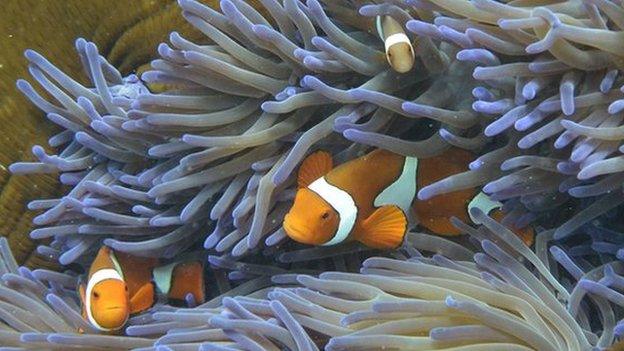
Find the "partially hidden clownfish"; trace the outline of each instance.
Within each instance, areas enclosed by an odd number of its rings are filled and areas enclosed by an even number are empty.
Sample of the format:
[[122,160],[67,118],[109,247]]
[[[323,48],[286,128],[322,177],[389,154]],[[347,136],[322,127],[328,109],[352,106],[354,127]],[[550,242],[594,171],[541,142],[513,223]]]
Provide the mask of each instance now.
[[[478,207],[495,219],[502,220],[501,202],[492,201],[486,194],[475,189],[466,189],[439,195],[427,200],[414,199],[419,189],[449,176],[465,171],[473,156],[469,152],[456,148],[451,148],[438,156],[424,159],[403,156],[384,150],[378,149],[366,155],[334,167],[331,155],[323,151],[318,151],[310,155],[303,161],[298,174],[298,187],[293,206],[284,218],[284,230],[291,239],[304,244],[329,246],[352,240],[358,241],[369,247],[383,249],[395,248],[401,245],[408,228],[407,214],[412,210],[421,226],[438,235],[452,236],[462,234],[449,220],[454,216],[467,223],[473,222],[469,212],[471,207]],[[517,229],[513,231],[528,245],[532,244],[534,234],[531,228]]]
[[376,28],[379,36],[384,42],[386,58],[392,69],[399,73],[405,73],[409,71],[413,68],[415,61],[415,54],[413,46],[400,23],[390,16],[385,15],[376,17]]
[[115,252],[107,246],[102,246],[90,267],[86,282],[79,283],[78,288],[81,301],[83,317],[96,329],[106,332],[114,333],[125,325],[130,315],[144,311],[152,307],[156,300],[157,293],[161,293],[173,300],[184,300],[188,294],[192,294],[195,301],[199,303],[203,302],[205,298],[203,265],[200,261],[192,260],[160,266],[157,258],[138,257],[120,252]]

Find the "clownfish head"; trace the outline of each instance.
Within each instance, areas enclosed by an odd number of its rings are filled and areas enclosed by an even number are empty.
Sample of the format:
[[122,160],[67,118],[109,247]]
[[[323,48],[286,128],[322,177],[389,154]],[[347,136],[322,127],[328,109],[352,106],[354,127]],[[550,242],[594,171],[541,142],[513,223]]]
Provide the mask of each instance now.
[[335,234],[338,228],[340,220],[339,214],[318,194],[307,188],[300,188],[296,194],[293,206],[284,219],[284,228],[288,236],[292,239],[298,242],[311,245],[320,245],[329,241]]
[[391,67],[398,73],[405,73],[409,71],[413,68],[415,61],[415,56],[412,44],[410,42],[407,36],[399,34],[396,34],[387,40],[398,39],[390,43],[387,42],[386,57]]
[[95,328],[106,331],[118,330],[126,324],[130,314],[130,304],[128,290],[127,286],[121,275],[115,269],[101,269],[92,275],[87,284],[85,295],[85,307],[87,311],[87,316],[89,321]]

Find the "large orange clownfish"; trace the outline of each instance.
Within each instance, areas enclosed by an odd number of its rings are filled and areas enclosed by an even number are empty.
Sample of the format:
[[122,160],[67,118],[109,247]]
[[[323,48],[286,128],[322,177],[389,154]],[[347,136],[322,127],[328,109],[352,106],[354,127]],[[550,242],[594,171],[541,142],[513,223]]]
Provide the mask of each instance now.
[[196,302],[202,303],[205,298],[203,264],[198,261],[188,261],[159,266],[157,259],[138,257],[115,251],[104,245],[99,251],[89,270],[87,281],[79,284],[78,288],[82,306],[83,317],[96,329],[106,332],[114,332],[122,328],[126,323],[130,315],[147,310],[154,304],[157,292],[164,294],[171,300],[184,300],[187,294],[192,294]]
[[[323,151],[314,152],[303,161],[298,174],[298,188],[292,208],[284,218],[284,229],[289,237],[300,243],[315,245],[335,245],[348,240],[355,240],[373,248],[386,249],[400,247],[408,228],[407,214],[412,208],[420,225],[438,235],[460,235],[460,231],[452,225],[450,218],[454,216],[465,222],[474,222],[469,213],[470,208],[477,207],[497,220],[502,219],[501,203],[491,200],[486,194],[475,189],[466,189],[436,196],[424,201],[415,199],[418,189],[452,175],[465,171],[473,157],[469,152],[456,148],[451,148],[438,156],[420,160],[413,157],[406,157],[384,150],[378,149],[366,155],[335,167],[330,154]],[[531,228],[513,230],[528,245],[532,244],[534,232]]]

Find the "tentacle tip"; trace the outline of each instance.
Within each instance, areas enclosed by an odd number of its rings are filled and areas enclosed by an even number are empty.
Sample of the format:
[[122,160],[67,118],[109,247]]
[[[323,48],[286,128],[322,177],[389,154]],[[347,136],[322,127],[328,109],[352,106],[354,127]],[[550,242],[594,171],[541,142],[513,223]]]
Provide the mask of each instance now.
[[560,240],[568,236],[570,233],[563,231],[561,227],[560,227],[556,229],[553,235],[553,239],[556,240]]
[[481,217],[485,215],[484,212],[480,209],[476,207],[472,207],[471,209],[470,207],[469,213],[473,216],[477,217]]
[[[486,184],[485,184],[482,189],[483,192],[487,194],[491,194],[496,191],[496,185],[491,182]],[[503,170],[502,168],[502,164],[501,166],[501,170]]]
[[78,37],[75,41],[76,48],[77,47],[83,47],[87,42],[87,40],[86,39],[82,37]]
[[419,191],[418,192],[417,196],[419,200],[424,201],[429,199],[436,195],[434,189],[429,186],[425,186]]
[[525,50],[527,54],[537,54],[543,51],[544,51],[540,44],[541,43],[534,43],[526,46]]
[[459,305],[459,301],[454,298],[450,295],[445,298],[445,304],[449,307],[458,307]]
[[594,177],[595,176],[591,171],[586,169],[583,169],[579,171],[577,175],[577,179],[582,180],[586,180]]
[[24,56],[30,61],[36,60],[36,59],[40,57],[40,56],[35,50],[31,49],[26,49],[24,52]]
[[21,169],[21,165],[18,163],[14,163],[10,165],[9,164],[8,171],[12,174],[19,174]]
[[30,90],[31,86],[29,82],[24,79],[18,79],[16,82],[16,87],[23,93],[25,93],[25,91]]
[[475,161],[470,162],[468,166],[469,170],[476,170],[480,168],[485,164],[482,160],[478,159],[474,160]]
[[116,241],[113,239],[108,238],[103,240],[103,245],[113,248],[115,248],[116,244]]

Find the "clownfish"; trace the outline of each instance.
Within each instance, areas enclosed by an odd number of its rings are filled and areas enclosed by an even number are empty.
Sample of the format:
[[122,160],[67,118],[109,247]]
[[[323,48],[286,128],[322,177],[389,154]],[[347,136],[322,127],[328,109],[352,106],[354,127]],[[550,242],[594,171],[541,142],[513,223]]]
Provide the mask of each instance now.
[[[452,236],[462,234],[449,220],[454,216],[465,222],[474,222],[469,213],[471,207],[478,207],[498,221],[502,218],[501,203],[491,200],[486,194],[475,189],[466,189],[436,196],[427,200],[414,200],[418,189],[457,173],[465,171],[473,156],[469,152],[453,147],[438,156],[420,160],[413,157],[406,157],[384,150],[378,149],[366,155],[334,167],[331,155],[323,151],[318,151],[308,156],[300,167],[297,181],[298,189],[292,207],[284,219],[283,226],[287,235],[294,240],[304,244],[329,246],[352,240],[358,241],[371,248],[386,249],[396,248],[401,245],[408,228],[407,214],[413,210],[421,226],[438,235]],[[534,234],[531,228],[513,231],[530,246]]]
[[132,256],[121,252],[115,252],[107,246],[102,246],[90,267],[86,283],[81,281],[78,286],[82,309],[82,316],[96,329],[106,332],[114,332],[122,328],[127,322],[130,315],[144,311],[152,307],[155,302],[157,292],[166,294],[169,299],[178,300],[184,300],[187,294],[193,294],[195,301],[203,302],[205,298],[203,265],[200,261],[178,262],[160,267],[157,259]]
[[409,71],[413,68],[415,61],[415,53],[411,42],[400,23],[390,16],[385,15],[376,17],[376,28],[379,36],[384,42],[386,58],[392,69],[399,73],[405,73]]

